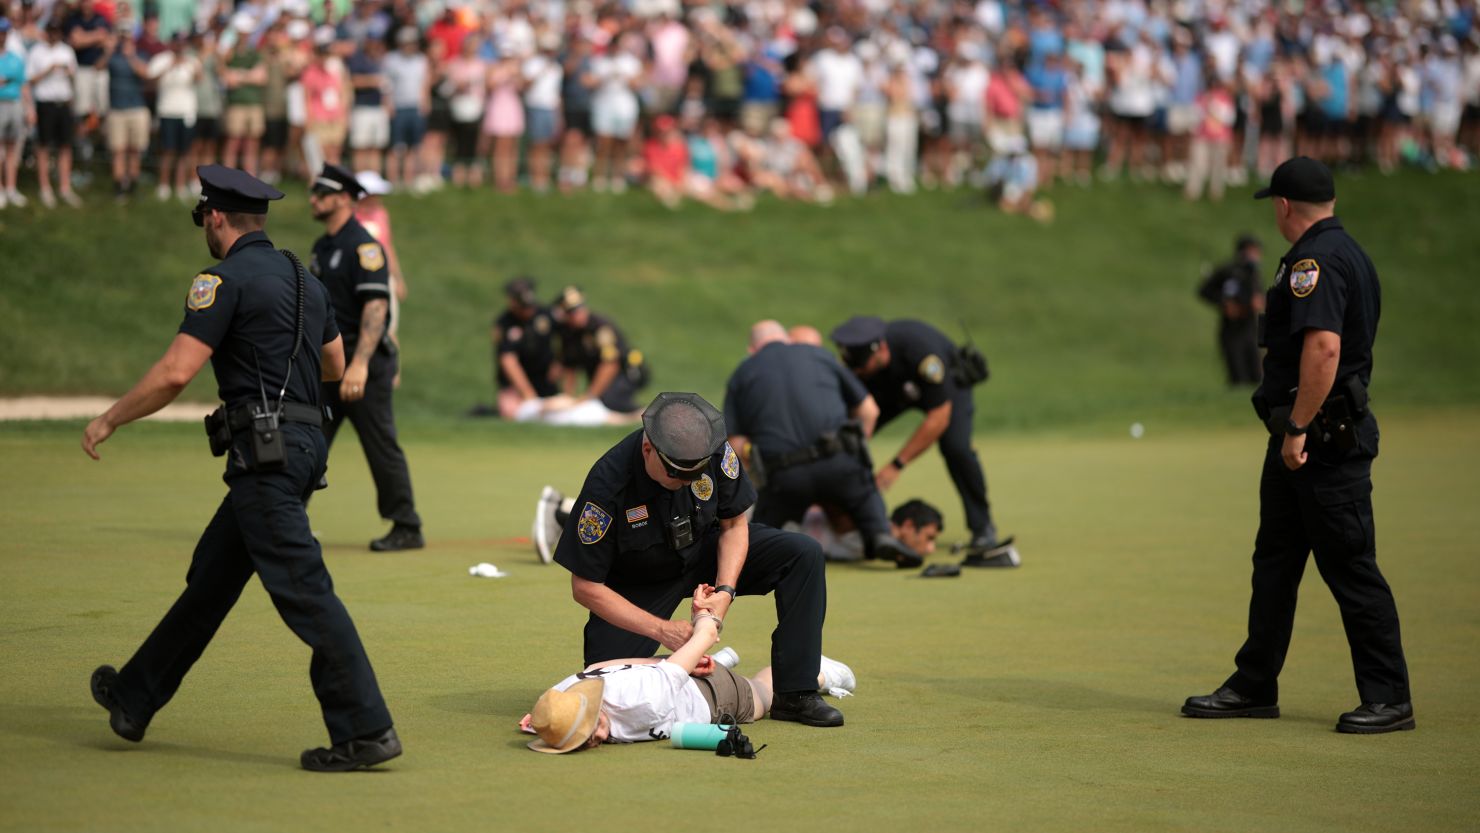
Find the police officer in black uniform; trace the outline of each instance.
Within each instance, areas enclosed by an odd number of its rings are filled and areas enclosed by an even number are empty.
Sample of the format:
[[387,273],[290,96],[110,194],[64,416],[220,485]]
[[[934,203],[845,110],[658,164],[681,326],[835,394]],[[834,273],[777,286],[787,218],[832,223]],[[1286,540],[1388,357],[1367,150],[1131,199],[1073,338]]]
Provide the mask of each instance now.
[[969,378],[959,360],[958,348],[945,334],[923,322],[905,319],[886,323],[877,317],[855,316],[833,330],[832,339],[839,346],[844,363],[863,380],[880,407],[880,429],[911,407],[925,412],[925,419],[894,458],[877,472],[876,479],[881,492],[888,489],[906,466],[937,442],[951,477],[961,497],[971,537],[964,566],[1017,567],[1021,560],[1011,538],[1000,540],[991,516],[984,473],[970,439],[975,406],[970,386],[981,380]]
[[527,277],[518,277],[506,283],[504,288],[508,307],[494,320],[492,334],[498,393],[499,416],[506,419],[515,418],[519,405],[533,399],[554,396],[558,391],[552,371],[555,364],[553,320],[548,310],[539,305],[533,280]]
[[598,399],[611,411],[627,414],[634,414],[641,408],[634,397],[648,382],[648,372],[642,352],[630,348],[621,330],[609,318],[590,311],[583,293],[578,287],[566,286],[557,300],[560,335],[560,363],[563,369],[566,392],[574,392],[576,371],[585,372],[588,385],[581,399]]
[[315,219],[323,223],[327,232],[314,243],[310,269],[329,290],[337,323],[345,339],[348,364],[341,382],[325,386],[324,397],[331,414],[324,430],[330,445],[346,417],[354,425],[375,482],[379,514],[394,523],[386,536],[370,541],[372,551],[394,551],[424,547],[420,518],[416,510],[406,458],[398,442],[392,400],[399,359],[388,336],[390,287],[385,250],[353,216],[354,204],[365,192],[350,172],[334,165],[326,165],[311,186],[310,201]]
[[892,535],[885,507],[875,481],[866,443],[874,427],[880,410],[861,382],[827,351],[812,345],[789,343],[786,331],[777,321],[760,321],[751,329],[750,353],[728,380],[724,409],[730,445],[738,450],[759,490],[753,521],[778,528],[789,522],[800,522],[810,506],[820,503],[844,512],[862,534],[865,557],[890,559],[900,568],[919,567],[924,559]]
[[1210,272],[1199,288],[1199,296],[1219,310],[1218,344],[1226,367],[1228,384],[1234,386],[1249,384],[1257,385],[1261,378],[1257,326],[1258,316],[1264,312],[1264,302],[1258,270],[1261,257],[1261,247],[1258,239],[1250,235],[1242,235],[1237,240],[1234,258]]
[[691,623],[669,620],[677,605],[700,584],[715,585],[716,613],[722,620],[735,596],[774,593],[778,622],[771,639],[775,697],[770,717],[815,726],[842,726],[844,716],[816,694],[826,605],[825,563],[820,548],[812,538],[746,522],[745,513],[755,500],[755,490],[725,436],[723,415],[695,393],[660,393],[643,414],[643,426],[610,449],[590,470],[556,549],[554,560],[571,571],[573,597],[591,612],[584,633],[584,660],[587,665],[612,659],[652,656],[660,644],[673,651],[690,639]]
[[1235,659],[1237,670],[1214,694],[1188,698],[1181,712],[1192,717],[1278,717],[1278,681],[1291,636],[1299,585],[1310,552],[1339,606],[1352,657],[1361,706],[1340,716],[1337,731],[1364,734],[1411,729],[1415,726],[1395,601],[1376,563],[1370,471],[1378,451],[1379,425],[1366,406],[1382,297],[1375,266],[1334,215],[1335,188],[1330,171],[1318,161],[1301,156],[1281,164],[1257,198],[1271,198],[1280,233],[1293,244],[1282,260],[1266,299],[1264,381],[1254,398],[1256,410],[1270,432],[1260,484],[1260,525],[1255,543],[1248,637]]
[[343,346],[326,291],[288,253],[275,250],[263,231],[269,202],[283,194],[242,171],[213,165],[197,169],[203,190],[192,219],[203,228],[210,253],[221,262],[197,274],[188,292],[183,323],[165,355],[125,396],[87,426],[81,445],[96,460],[96,449],[116,428],[161,409],[181,392],[209,358],[225,405],[207,420],[213,451],[228,454],[224,479],[230,490],[196,546],[182,595],[122,670],[105,665],[95,671],[90,682],[94,699],[110,712],[111,730],[128,741],[141,741],[152,718],[170,701],[255,572],[288,626],[312,649],[310,676],[333,745],[303,752],[301,766],[314,771],[342,771],[375,765],[401,754],[401,746],[357,631],[338,597],[309,526],[304,503],[326,469],[327,444],[321,430],[320,379],[337,378],[344,368]]

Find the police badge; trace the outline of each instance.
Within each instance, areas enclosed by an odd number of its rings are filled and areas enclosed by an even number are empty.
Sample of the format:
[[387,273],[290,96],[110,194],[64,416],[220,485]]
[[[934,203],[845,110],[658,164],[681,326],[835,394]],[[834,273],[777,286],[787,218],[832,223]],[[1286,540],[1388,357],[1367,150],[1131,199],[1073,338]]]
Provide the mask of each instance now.
[[714,483],[708,474],[704,474],[700,479],[692,482],[690,488],[695,497],[702,501],[707,501],[713,496]]

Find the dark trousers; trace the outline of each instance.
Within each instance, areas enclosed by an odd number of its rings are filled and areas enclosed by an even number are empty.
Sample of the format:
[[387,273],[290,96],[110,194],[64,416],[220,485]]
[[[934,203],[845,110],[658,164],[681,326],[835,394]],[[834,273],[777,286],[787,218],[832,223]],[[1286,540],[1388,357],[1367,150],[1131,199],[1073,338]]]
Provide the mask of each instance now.
[[416,511],[407,461],[398,441],[392,403],[393,385],[398,358],[378,351],[371,360],[363,399],[350,403],[341,402],[338,382],[323,385],[323,398],[331,413],[331,419],[324,425],[324,433],[330,446],[346,418],[354,427],[365,454],[377,491],[377,505],[380,516],[401,526],[419,529],[422,521]]
[[866,547],[871,545],[870,536],[889,533],[890,527],[884,503],[876,485],[873,472],[856,456],[843,452],[821,460],[776,470],[767,470],[766,486],[759,493],[754,516],[754,522],[778,528],[787,522],[799,522],[813,503],[837,508],[849,516],[863,535]]
[[[945,431],[938,441],[938,447],[944,459],[951,478],[961,498],[967,525],[973,537],[995,531],[992,523],[985,478],[978,455],[972,445],[972,426],[975,409],[971,389],[957,390],[953,393],[951,418]],[[886,412],[881,415],[877,428],[881,429],[900,412]]]
[[1237,671],[1225,684],[1246,696],[1270,703],[1278,700],[1278,679],[1290,643],[1298,590],[1309,553],[1314,552],[1316,567],[1338,603],[1351,654],[1361,701],[1394,704],[1410,701],[1407,669],[1401,644],[1399,621],[1393,596],[1376,563],[1370,477],[1371,456],[1358,452],[1340,462],[1323,462],[1313,451],[1303,468],[1292,472],[1285,467],[1280,454],[1280,438],[1273,439],[1267,452],[1260,485],[1260,525],[1255,544],[1248,638],[1236,656]]
[[308,521],[304,500],[323,474],[328,447],[319,429],[285,422],[282,434],[288,446],[288,464],[278,472],[256,473],[245,471],[242,454],[249,454],[250,438],[238,437],[230,454],[225,478],[230,490],[196,546],[183,593],[120,673],[116,693],[127,714],[145,724],[171,700],[189,669],[199,658],[253,574],[257,574],[287,626],[312,649],[309,675],[333,744],[382,731],[393,724],[352,620],[337,596]]
[[1262,364],[1257,335],[1257,326],[1254,318],[1240,320],[1222,319],[1219,331],[1219,346],[1226,368],[1228,385],[1258,384],[1262,378]]
[[623,368],[611,382],[599,398],[600,402],[610,410],[621,413],[631,413],[641,410],[642,406],[636,401],[636,395],[640,389],[627,377],[627,369]]
[[[772,634],[771,662],[776,692],[816,691],[826,607],[825,563],[819,545],[809,537],[751,523],[749,551],[736,588],[740,597],[774,593],[778,624]],[[718,532],[707,535],[704,548],[682,576],[670,581],[647,584],[610,585],[613,590],[644,611],[664,619],[670,618],[681,601],[700,583],[713,584],[716,576]],[[584,658],[587,665],[614,659],[654,656],[660,643],[614,626],[592,613],[584,629]]]

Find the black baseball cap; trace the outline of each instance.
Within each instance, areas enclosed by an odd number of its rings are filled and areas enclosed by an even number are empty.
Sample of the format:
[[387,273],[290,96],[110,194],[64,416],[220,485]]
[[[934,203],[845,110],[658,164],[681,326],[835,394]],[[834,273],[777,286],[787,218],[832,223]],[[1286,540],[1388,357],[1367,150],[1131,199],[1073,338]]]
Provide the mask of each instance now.
[[1278,197],[1300,202],[1317,203],[1329,202],[1335,199],[1335,191],[1333,177],[1329,168],[1319,161],[1305,156],[1298,156],[1281,163],[1272,173],[1269,186],[1254,193],[1254,199]]
[[527,307],[537,306],[537,298],[534,280],[526,276],[519,276],[505,283],[504,290],[507,297],[518,302]]
[[642,414],[644,432],[658,454],[668,476],[685,481],[697,480],[704,475],[712,457],[724,444],[726,436],[723,414],[696,393],[665,392],[659,394]]

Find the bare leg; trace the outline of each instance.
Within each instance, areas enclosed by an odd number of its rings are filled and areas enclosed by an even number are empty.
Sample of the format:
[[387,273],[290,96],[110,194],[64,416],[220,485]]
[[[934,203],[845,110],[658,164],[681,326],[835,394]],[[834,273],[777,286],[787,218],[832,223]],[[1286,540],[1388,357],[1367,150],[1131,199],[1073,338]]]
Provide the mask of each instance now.
[[751,684],[755,713],[757,720],[768,714],[773,700],[774,688],[771,666],[766,666],[758,671],[754,676],[749,678]]

